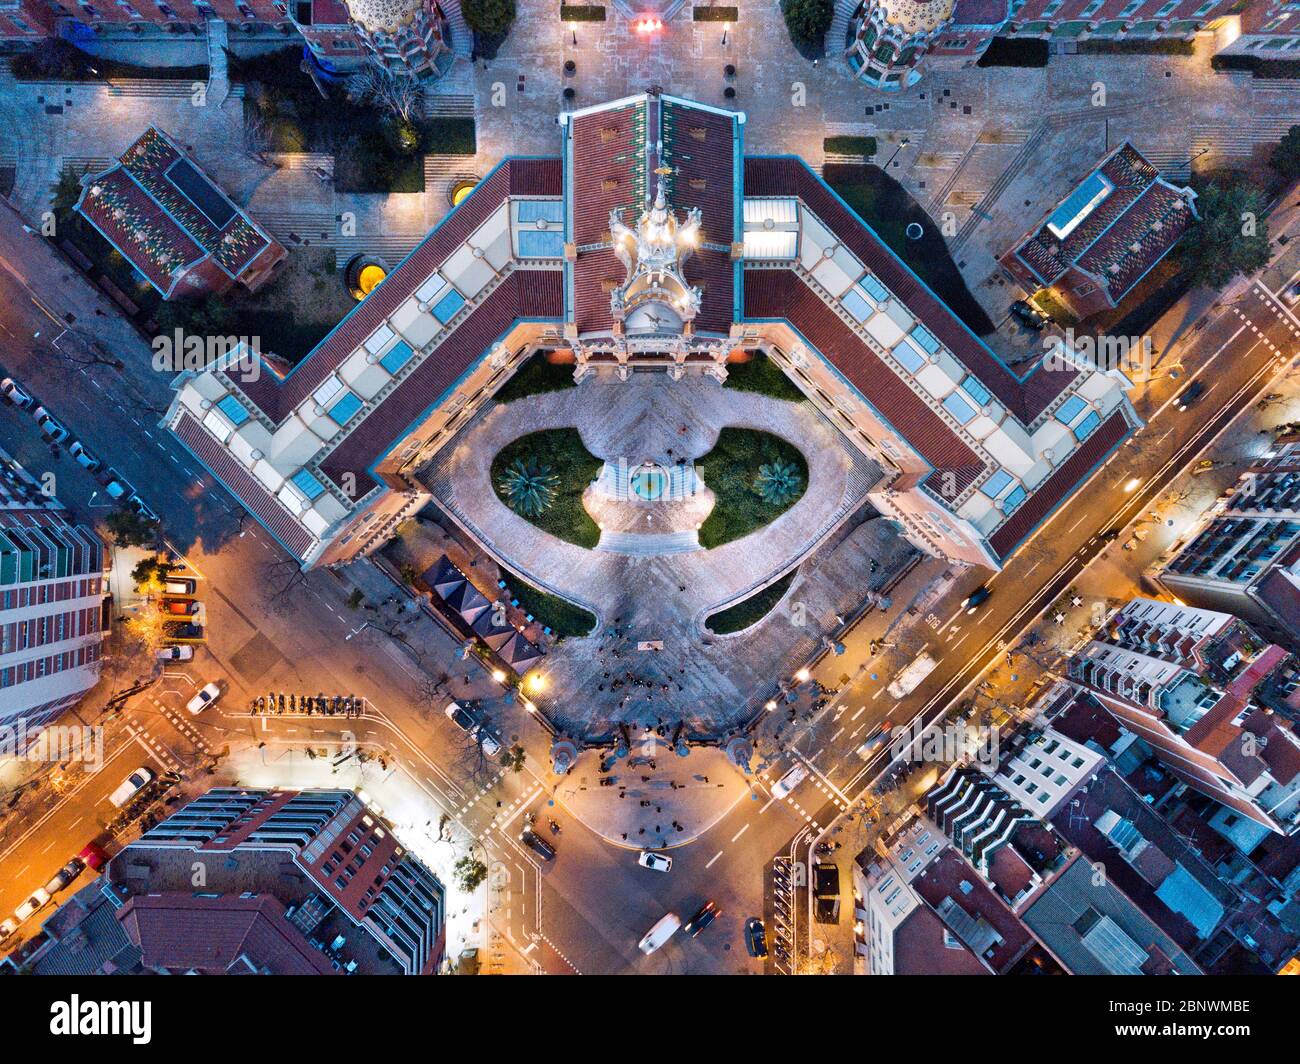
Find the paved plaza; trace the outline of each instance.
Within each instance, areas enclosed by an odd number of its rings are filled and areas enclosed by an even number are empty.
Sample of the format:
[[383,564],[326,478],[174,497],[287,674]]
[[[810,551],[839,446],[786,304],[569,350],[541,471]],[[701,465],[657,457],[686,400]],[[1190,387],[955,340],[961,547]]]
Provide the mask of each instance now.
[[[865,596],[862,580],[879,545],[862,529],[888,527],[879,521],[853,527],[880,470],[852,449],[809,403],[792,403],[728,388],[697,374],[673,383],[664,373],[637,374],[625,382],[602,372],[571,389],[492,406],[475,419],[422,475],[440,507],[504,565],[535,584],[591,610],[599,620],[592,636],[561,642],[547,658],[543,669],[557,695],[548,709],[564,730],[591,740],[611,736],[618,724],[648,726],[684,722],[690,735],[709,738],[728,731],[751,713],[755,692],[770,690],[781,668],[808,658],[835,624],[834,613],[850,610]],[[696,541],[681,549],[680,536],[694,540],[694,529],[654,523],[657,508],[691,522],[708,513],[697,501],[610,504],[587,493],[587,509],[627,519],[638,511],[651,519],[644,532],[606,530],[595,551],[558,540],[511,511],[495,496],[489,474],[492,459],[504,446],[531,431],[576,426],[590,452],[610,463],[694,461],[710,451],[722,426],[739,426],[769,431],[797,445],[809,461],[809,483],[803,498],[773,522],[743,538],[705,552]],[[820,548],[804,565],[782,604],[757,626],[731,636],[715,636],[704,626],[707,616],[773,582]],[[663,648],[638,651],[640,642]]]

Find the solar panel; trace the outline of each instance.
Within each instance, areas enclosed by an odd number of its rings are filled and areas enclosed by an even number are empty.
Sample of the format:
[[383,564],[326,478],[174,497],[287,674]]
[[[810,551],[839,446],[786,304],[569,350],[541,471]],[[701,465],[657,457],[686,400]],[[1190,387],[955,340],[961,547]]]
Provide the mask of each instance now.
[[238,212],[212,183],[185,159],[180,159],[169,168],[166,176],[186,198],[208,218],[217,229],[223,229]]

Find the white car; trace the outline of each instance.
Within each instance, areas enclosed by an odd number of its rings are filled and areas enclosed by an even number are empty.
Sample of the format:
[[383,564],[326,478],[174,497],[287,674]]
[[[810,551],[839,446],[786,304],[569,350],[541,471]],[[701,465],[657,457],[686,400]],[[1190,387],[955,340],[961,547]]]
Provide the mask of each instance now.
[[15,910],[14,917],[20,924],[44,907],[51,900],[51,896],[45,889],[41,888],[36,890],[32,896]]
[[480,744],[485,755],[490,758],[498,755],[501,749],[501,745],[494,735],[481,725],[477,725],[474,733]]
[[672,858],[667,855],[652,851],[641,851],[638,858],[638,863],[641,867],[662,872],[669,872],[672,866]]
[[194,658],[194,646],[185,646],[168,646],[157,651],[156,656],[159,660],[168,661],[188,661]]
[[102,461],[89,452],[80,441],[74,441],[69,448],[69,452],[77,463],[84,468],[93,473],[99,470],[103,465]]
[[786,798],[808,775],[808,768],[802,764],[797,764],[786,773],[771,790],[773,798],[779,800]]
[[13,918],[8,918],[0,923],[0,941],[4,941],[17,930],[18,924]]
[[70,435],[69,430],[53,417],[47,414],[38,422],[40,433],[55,443],[62,443],[68,439]]
[[0,393],[17,406],[21,408],[26,408],[32,405],[34,398],[31,394],[27,392],[12,378],[5,378],[0,384]]
[[140,767],[131,774],[108,798],[115,807],[120,808],[127,804],[131,798],[150,782],[154,778],[152,771],[145,767]]
[[674,913],[669,912],[656,923],[637,945],[642,953],[647,955],[651,954],[664,945],[681,926],[680,918]]
[[221,694],[221,690],[217,683],[211,682],[206,685],[191,698],[186,707],[189,713],[196,715],[218,700]]

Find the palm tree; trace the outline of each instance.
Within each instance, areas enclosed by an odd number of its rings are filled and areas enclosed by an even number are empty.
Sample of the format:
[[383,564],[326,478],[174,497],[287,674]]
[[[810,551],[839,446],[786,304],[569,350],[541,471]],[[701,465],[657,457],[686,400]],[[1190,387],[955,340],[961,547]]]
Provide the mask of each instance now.
[[525,517],[536,517],[549,508],[555,500],[555,490],[559,480],[558,476],[552,472],[549,466],[541,465],[533,458],[521,458],[513,461],[502,474],[498,484],[499,491],[511,509]]
[[794,464],[778,460],[760,466],[754,488],[767,503],[775,505],[785,505],[794,501],[803,491],[803,477]]

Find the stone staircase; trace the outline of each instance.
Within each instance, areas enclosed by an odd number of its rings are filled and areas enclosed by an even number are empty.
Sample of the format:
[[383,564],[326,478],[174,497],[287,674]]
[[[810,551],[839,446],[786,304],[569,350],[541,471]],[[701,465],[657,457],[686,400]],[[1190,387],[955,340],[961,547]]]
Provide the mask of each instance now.
[[825,40],[826,53],[830,59],[840,59],[846,47],[846,40],[850,22],[853,15],[859,5],[860,0],[836,0],[833,19]]
[[635,533],[604,530],[595,549],[612,553],[635,556],[659,556],[690,552],[701,549],[696,531],[692,529],[669,533]]
[[473,54],[473,37],[472,32],[465,19],[461,7],[460,0],[440,0],[440,7],[445,15],[451,35],[450,43],[453,51],[457,56],[468,58]]
[[437,93],[429,92],[424,95],[424,113],[426,117],[475,117],[475,98],[472,94],[450,93]]
[[1249,156],[1261,145],[1273,143],[1279,140],[1296,121],[1294,117],[1256,117],[1246,124],[1223,124],[1215,123],[1193,124],[1189,127],[1192,139],[1191,156],[1203,152],[1208,155],[1235,156]]
[[[195,82],[191,81],[170,79],[139,79],[115,78],[112,83],[106,86],[107,94],[112,97],[159,98],[185,98],[193,96],[195,89]],[[244,95],[244,86],[231,83],[226,98],[242,99]],[[62,85],[67,83],[53,83]]]
[[384,259],[390,269],[394,268],[427,236],[425,232],[410,233],[389,233],[381,234],[361,233],[351,236],[337,236],[334,243],[338,268],[343,268],[352,257],[360,253],[376,255]]
[[279,241],[287,247],[295,247],[307,244],[314,246],[333,246],[338,238],[338,225],[334,214],[328,211],[302,211],[253,208],[253,213],[257,221]]

